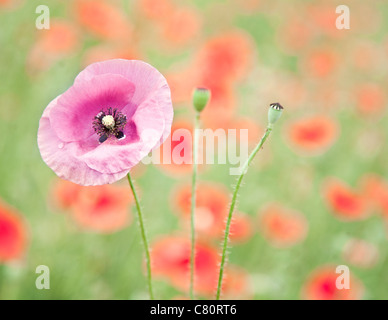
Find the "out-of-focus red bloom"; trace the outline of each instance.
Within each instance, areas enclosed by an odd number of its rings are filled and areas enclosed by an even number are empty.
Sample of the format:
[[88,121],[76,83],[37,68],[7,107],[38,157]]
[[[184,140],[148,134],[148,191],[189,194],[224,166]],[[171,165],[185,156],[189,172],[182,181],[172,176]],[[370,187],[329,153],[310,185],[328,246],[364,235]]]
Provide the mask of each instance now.
[[65,180],[60,179],[54,186],[53,193],[56,204],[63,209],[69,209],[72,218],[82,229],[105,233],[111,233],[125,228],[131,221],[131,217],[129,211],[129,205],[133,201],[128,188],[117,185],[107,185],[88,187],[81,186]]
[[387,108],[386,104],[387,100],[386,101],[386,96],[382,87],[376,84],[367,83],[357,87],[355,92],[357,104],[358,109],[365,114],[373,114],[381,112]]
[[312,116],[300,119],[295,121],[289,125],[285,133],[286,137],[295,148],[307,154],[319,154],[327,150],[334,142],[338,135],[339,130],[336,122],[331,118],[321,115],[323,116]]
[[182,67],[178,70],[170,71],[170,73],[166,74],[166,78],[171,90],[171,96],[174,103],[175,108],[177,104],[184,103],[189,103],[189,98],[190,100],[192,94],[193,88],[197,87],[197,70],[191,67],[187,68]]
[[119,45],[114,45],[110,44],[109,46],[105,45],[100,45],[93,47],[89,48],[85,53],[83,60],[83,66],[87,66],[93,63],[113,59],[120,59],[135,60],[139,60],[140,57],[138,52],[132,47],[127,47]]
[[0,200],[0,263],[6,263],[12,261],[21,259],[25,253],[27,245],[28,236],[27,227],[24,221],[20,215],[15,209],[11,208]]
[[239,80],[244,77],[251,66],[253,57],[253,46],[252,41],[246,33],[236,31],[215,37],[207,41],[202,49],[198,52],[196,65],[200,68],[203,80],[210,78],[220,80],[226,79],[235,80]]
[[18,8],[19,6],[23,5],[25,0],[0,0],[0,8],[3,9],[9,10]]
[[[229,194],[226,188],[223,186],[207,183],[199,183],[197,188],[196,197],[196,214],[195,218],[196,222],[196,230],[201,233],[204,233],[209,236],[217,236],[222,232],[226,215],[227,215],[229,202]],[[173,205],[177,210],[185,219],[187,223],[190,217],[191,203],[191,186],[189,183],[188,185],[182,186],[174,192],[172,197]]]
[[252,223],[250,218],[248,215],[238,212],[234,213],[231,224],[230,229],[230,235],[229,237],[232,242],[243,242],[247,240],[251,237],[253,232]]
[[161,21],[161,26],[162,34],[165,40],[172,44],[183,45],[190,41],[197,36],[200,30],[201,25],[201,21],[200,16],[196,11],[190,8],[175,8],[166,15],[164,17]]
[[361,299],[364,291],[362,283],[350,273],[349,289],[338,289],[336,285],[337,278],[342,275],[337,273],[336,272],[336,266],[329,265],[320,267],[313,271],[308,277],[302,289],[302,298],[309,300],[357,300]]
[[41,46],[41,50],[47,52],[51,54],[68,54],[75,51],[80,43],[80,36],[78,30],[72,22],[59,19],[50,21],[50,29],[39,32],[39,37],[37,41],[39,46]]
[[347,184],[340,180],[335,178],[329,178],[323,185],[323,192],[324,198],[332,213],[338,218],[345,221],[349,221],[360,220],[364,219],[368,217],[370,213],[367,200],[365,198],[361,193],[351,189]]
[[336,53],[330,49],[317,49],[309,53],[308,53],[304,61],[302,61],[305,72],[309,75],[319,78],[325,78],[333,73],[338,64],[338,58]]
[[339,37],[344,36],[344,33],[338,32],[338,29],[336,27],[336,22],[338,15],[335,10],[335,6],[332,4],[328,4],[323,1],[320,3],[316,3],[308,6],[305,13],[309,22],[310,26],[316,27],[318,32],[328,35],[332,37]]
[[158,149],[160,157],[158,160],[160,163],[159,168],[169,174],[178,176],[190,173],[192,169],[192,149],[193,127],[192,123],[183,119],[178,120],[174,119],[171,130],[171,133],[169,137],[162,146]]
[[375,174],[367,174],[362,178],[361,185],[362,193],[369,203],[372,208],[382,213],[384,217],[388,218],[388,184],[379,176]]
[[148,18],[154,20],[161,20],[163,19],[170,14],[174,8],[174,6],[170,0],[140,0],[139,3],[139,7],[141,12]]
[[60,179],[56,179],[55,183],[52,189],[52,193],[55,205],[62,209],[70,209],[78,199],[79,194],[83,189],[84,187],[66,180]]
[[131,203],[132,199],[128,188],[115,185],[103,185],[101,186],[85,187],[79,195],[78,199],[74,204],[72,209],[73,213],[73,217],[81,227],[90,230],[105,233],[111,233],[123,229],[130,223],[129,204]]
[[[196,200],[195,223],[196,231],[202,236],[209,238],[218,239],[222,237],[225,229],[225,225],[229,208],[229,193],[224,186],[215,184],[205,183],[200,183],[197,188]],[[230,228],[230,240],[236,242],[242,242],[248,239],[252,234],[252,225],[248,215],[237,212],[234,215]],[[185,185],[173,192],[172,197],[173,206],[181,215],[186,226],[188,226],[190,221],[191,197],[191,185]]]
[[132,27],[125,16],[120,9],[120,8],[104,0],[76,0],[74,8],[77,19],[82,26],[91,33],[104,39],[117,40],[128,40],[131,34]]
[[41,30],[38,34],[36,41],[29,53],[27,59],[27,66],[30,71],[40,71],[48,69],[50,66],[58,60],[75,52],[80,44],[80,35],[78,29],[72,22],[62,19],[52,19],[50,23],[50,29],[46,30]]
[[[152,270],[154,276],[165,278],[175,287],[183,291],[189,290],[189,278],[191,245],[189,239],[181,236],[166,236],[153,243],[151,252]],[[208,296],[213,294],[217,285],[220,257],[216,249],[205,244],[197,242],[195,249],[196,254],[195,263],[195,275],[194,288],[196,293],[200,295],[204,295]]]
[[350,239],[345,245],[343,251],[343,256],[346,261],[360,268],[371,268],[375,266],[378,261],[379,256],[379,252],[377,247],[373,244],[363,240],[359,239]]
[[289,209],[277,204],[270,204],[259,212],[259,227],[264,237],[273,245],[277,247],[288,247],[299,243],[305,239],[308,231],[308,223],[305,217],[300,213]]

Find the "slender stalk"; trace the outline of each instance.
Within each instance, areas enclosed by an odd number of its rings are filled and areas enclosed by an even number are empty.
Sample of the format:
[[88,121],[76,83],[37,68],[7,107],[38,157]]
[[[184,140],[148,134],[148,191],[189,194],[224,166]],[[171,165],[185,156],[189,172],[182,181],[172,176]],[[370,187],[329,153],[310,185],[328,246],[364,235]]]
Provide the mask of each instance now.
[[5,295],[3,298],[3,288],[4,280],[5,274],[4,276],[5,270],[5,265],[0,264],[0,300],[4,298],[5,300]]
[[263,136],[258,144],[252,152],[247,160],[244,164],[241,169],[241,173],[238,179],[234,190],[231,204],[227,220],[225,231],[224,239],[222,249],[222,254],[219,275],[216,297],[218,301],[220,298],[223,278],[224,268],[226,260],[228,242],[229,238],[230,228],[232,217],[236,203],[238,192],[240,188],[243,178],[250,164],[256,155],[263,145],[272,130],[272,126],[270,124],[266,130]]
[[196,111],[194,131],[193,152],[193,173],[192,178],[191,201],[191,247],[190,270],[190,299],[193,300],[194,298],[194,280],[195,258],[195,218],[196,196],[196,190],[197,168],[198,141],[198,135],[199,121],[200,113]]
[[127,174],[128,181],[132,191],[134,197],[138,215],[140,230],[143,242],[145,253],[146,261],[148,286],[150,298],[152,300],[154,300],[152,285],[151,266],[151,262],[148,242],[145,230],[142,212],[141,209],[138,197],[133,183],[130,173]]

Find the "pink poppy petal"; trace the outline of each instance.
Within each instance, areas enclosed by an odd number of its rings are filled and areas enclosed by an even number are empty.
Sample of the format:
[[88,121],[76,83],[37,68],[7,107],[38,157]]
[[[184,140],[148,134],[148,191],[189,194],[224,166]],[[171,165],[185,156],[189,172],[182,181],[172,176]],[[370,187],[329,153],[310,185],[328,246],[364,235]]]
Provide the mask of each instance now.
[[94,130],[92,125],[94,117],[103,109],[114,108],[121,110],[128,105],[135,91],[135,85],[127,79],[120,75],[105,74],[107,75],[100,75],[84,81],[79,81],[59,97],[55,108],[50,114],[50,121],[55,124],[54,129],[60,139],[67,142],[84,140],[94,134]]
[[52,128],[48,116],[52,108],[56,105],[58,98],[55,98],[46,109],[40,121],[38,135],[38,143],[42,158],[47,165],[60,177],[81,185],[99,185],[112,183],[122,178],[127,174],[128,170],[121,172],[112,174],[102,173],[89,168],[86,164],[78,159],[74,155],[77,144],[73,142],[69,143],[64,142],[57,137],[54,130]]
[[124,170],[128,170],[144,158],[159,142],[160,138],[160,134],[164,129],[164,117],[160,110],[158,103],[154,99],[150,99],[139,106],[131,120],[136,126],[137,141],[130,143],[126,142],[131,139],[126,130],[126,137],[120,140],[114,139],[110,139],[80,157],[90,168],[105,173],[111,172],[113,173],[120,172]]
[[136,60],[113,59],[105,61],[94,63],[85,68],[77,77],[75,80],[75,85],[79,81],[89,80],[97,75],[106,74],[120,74],[131,82],[136,84],[136,91],[132,97],[131,104],[135,105],[139,105],[152,97],[156,98],[165,120],[165,129],[157,147],[168,137],[171,130],[171,126],[173,119],[173,108],[171,108],[171,95],[169,87],[165,78],[160,72],[150,65],[142,61]]

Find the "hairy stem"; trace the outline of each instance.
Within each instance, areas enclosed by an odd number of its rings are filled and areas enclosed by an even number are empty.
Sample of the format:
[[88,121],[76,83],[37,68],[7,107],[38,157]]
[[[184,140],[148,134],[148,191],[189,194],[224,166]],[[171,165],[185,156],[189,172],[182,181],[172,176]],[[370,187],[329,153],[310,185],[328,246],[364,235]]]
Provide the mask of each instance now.
[[198,137],[199,119],[200,114],[201,113],[197,112],[195,118],[194,132],[193,151],[193,173],[192,178],[191,201],[191,246],[190,269],[190,291],[189,293],[192,300],[194,299],[194,280],[195,258],[195,218],[196,196],[196,190],[197,168],[198,141]]
[[141,235],[143,242],[145,253],[147,272],[147,276],[149,295],[151,300],[154,300],[152,285],[151,266],[151,262],[148,242],[145,230],[142,212],[141,209],[138,197],[134,186],[130,173],[127,174],[128,181],[132,191],[135,201],[137,211],[138,215],[140,229]]
[[263,136],[258,144],[255,148],[250,155],[247,160],[241,168],[241,173],[238,179],[233,193],[231,205],[229,211],[226,225],[225,230],[224,239],[222,248],[222,252],[219,276],[217,288],[216,299],[219,300],[221,295],[223,276],[226,259],[228,242],[229,238],[230,228],[232,217],[236,203],[238,192],[240,188],[243,178],[250,164],[256,155],[263,145],[272,130],[272,127],[268,126]]

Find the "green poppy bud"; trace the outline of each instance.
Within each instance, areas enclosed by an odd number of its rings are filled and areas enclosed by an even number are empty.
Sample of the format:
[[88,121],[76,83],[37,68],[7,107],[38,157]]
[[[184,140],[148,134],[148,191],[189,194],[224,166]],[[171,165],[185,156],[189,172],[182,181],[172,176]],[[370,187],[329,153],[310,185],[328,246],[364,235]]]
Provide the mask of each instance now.
[[268,113],[268,122],[270,127],[272,127],[280,117],[282,113],[284,108],[278,103],[271,103],[270,106]]
[[197,112],[201,112],[205,107],[210,99],[211,95],[211,93],[209,89],[205,88],[196,88],[193,93],[193,105]]

